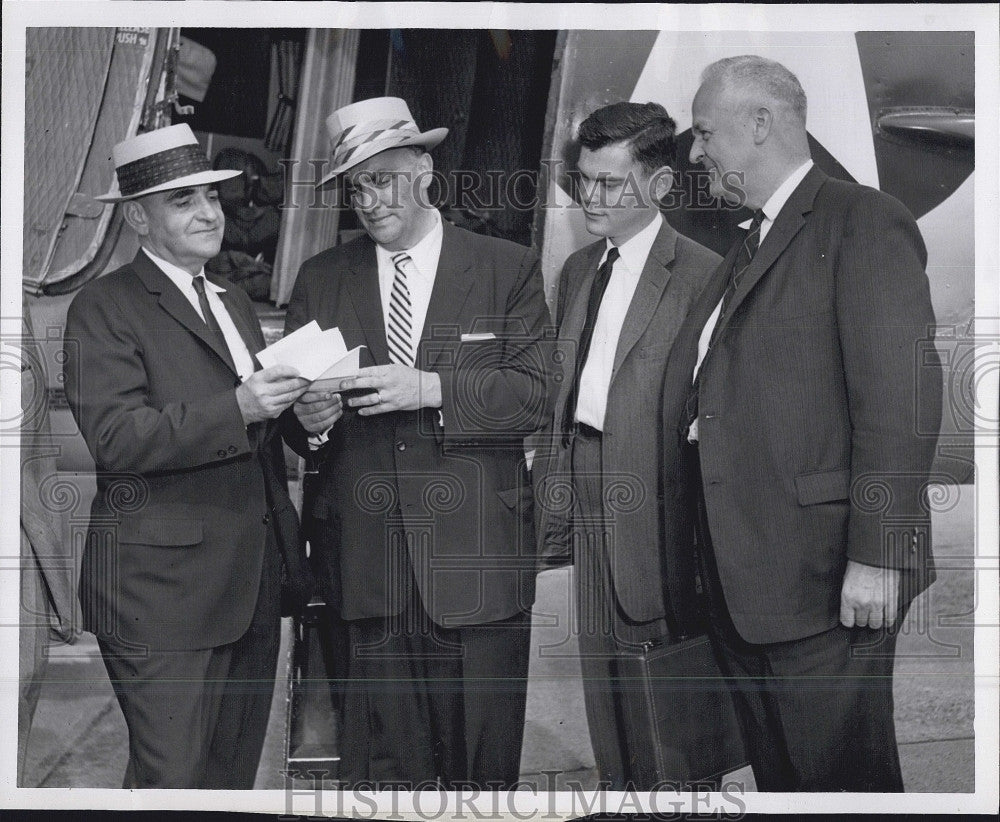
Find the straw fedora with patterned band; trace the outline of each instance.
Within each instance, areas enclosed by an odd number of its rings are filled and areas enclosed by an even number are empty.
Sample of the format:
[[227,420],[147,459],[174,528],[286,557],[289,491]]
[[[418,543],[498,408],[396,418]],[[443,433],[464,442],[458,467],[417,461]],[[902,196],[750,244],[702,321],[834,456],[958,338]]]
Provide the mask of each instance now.
[[336,110],[325,121],[331,140],[333,169],[317,184],[317,188],[337,185],[340,174],[374,155],[390,149],[408,146],[417,146],[430,149],[439,144],[448,133],[448,128],[436,128],[420,133],[405,100],[394,97],[379,97],[357,102]]
[[121,202],[149,194],[183,187],[209,184],[241,175],[243,170],[222,169],[214,170],[188,124],[178,124],[137,135],[116,144],[112,150],[112,159],[115,166],[117,186],[106,194],[94,197],[99,201],[110,203]]

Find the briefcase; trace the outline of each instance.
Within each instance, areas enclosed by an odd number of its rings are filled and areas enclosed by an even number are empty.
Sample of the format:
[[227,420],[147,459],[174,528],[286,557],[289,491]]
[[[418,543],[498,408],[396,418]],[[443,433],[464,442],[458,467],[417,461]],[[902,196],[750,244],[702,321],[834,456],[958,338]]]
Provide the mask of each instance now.
[[642,719],[652,737],[655,762],[650,764],[656,783],[718,783],[721,777],[746,765],[747,761],[728,687],[717,665],[708,637],[702,635],[672,643],[649,640],[636,653],[624,655],[621,673],[640,691],[646,714]]

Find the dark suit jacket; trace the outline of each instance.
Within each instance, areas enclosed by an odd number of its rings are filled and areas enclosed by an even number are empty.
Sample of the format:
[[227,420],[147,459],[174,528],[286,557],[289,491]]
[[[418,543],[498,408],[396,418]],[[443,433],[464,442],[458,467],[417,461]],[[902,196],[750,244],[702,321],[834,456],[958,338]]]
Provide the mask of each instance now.
[[[522,438],[541,424],[548,407],[547,371],[540,342],[548,318],[536,253],[526,248],[445,225],[440,259],[417,357],[417,367],[441,375],[444,427],[437,408],[364,417],[347,408],[320,453],[318,490],[310,514],[324,524],[320,548],[329,591],[342,589],[341,612],[345,619],[388,616],[401,610],[400,579],[407,571],[406,550],[399,545],[401,526],[414,536],[408,551],[424,607],[437,623],[448,626],[483,623],[504,619],[531,606],[534,595],[534,543]],[[294,288],[286,321],[286,334],[315,318],[322,329],[339,327],[349,348],[366,345],[370,364],[389,364],[374,243],[367,236],[327,250],[303,263]],[[287,442],[300,453],[309,456],[305,433],[289,410],[284,416]],[[495,340],[462,343],[461,334],[494,333]]]
[[[926,252],[914,219],[898,201],[877,190],[829,178],[814,166],[786,202],[745,273],[702,368],[699,386],[699,449],[709,525],[729,612],[740,635],[754,643],[793,640],[823,631],[838,623],[840,592],[846,561],[910,570],[911,594],[932,578],[928,515],[922,489],[932,464],[940,415],[941,377],[933,345],[921,346],[931,336],[934,319],[925,270]],[[686,321],[671,357],[664,385],[664,427],[677,432],[696,360],[698,336],[725,289],[734,246]],[[667,494],[668,517],[682,504],[683,494]],[[674,461],[681,437],[676,435],[664,459]]]
[[[97,466],[97,489],[79,585],[85,628],[107,639],[168,650],[214,647],[237,640],[248,628],[257,598],[266,539],[274,523],[280,523],[279,544],[289,552],[285,567],[297,568],[297,521],[287,491],[281,441],[274,424],[245,427],[234,393],[239,381],[227,351],[211,334],[186,298],[141,250],[133,262],[85,286],[69,306],[65,336],[65,381],[68,403]],[[248,297],[230,285],[221,297],[252,355],[263,347],[264,339]]]
[[[668,615],[668,622],[682,631],[692,610],[681,597],[691,592],[691,586],[676,584],[681,577],[694,575],[689,558],[671,548],[677,523],[662,521],[660,462],[662,430],[661,387],[667,359],[683,319],[721,260],[720,256],[678,233],[665,221],[653,244],[620,333],[607,402],[602,453],[606,504],[605,514],[613,530],[616,551],[611,564],[616,595],[623,609],[632,619],[644,621]],[[603,239],[573,253],[565,262],[560,276],[559,341],[563,371],[554,411],[533,470],[538,495],[539,531],[543,538],[543,552],[557,554],[569,544],[570,512],[567,507],[566,481],[570,479],[569,449],[561,430],[575,370],[576,350],[586,315],[590,289],[606,245]],[[679,558],[687,565],[683,569],[676,564]]]

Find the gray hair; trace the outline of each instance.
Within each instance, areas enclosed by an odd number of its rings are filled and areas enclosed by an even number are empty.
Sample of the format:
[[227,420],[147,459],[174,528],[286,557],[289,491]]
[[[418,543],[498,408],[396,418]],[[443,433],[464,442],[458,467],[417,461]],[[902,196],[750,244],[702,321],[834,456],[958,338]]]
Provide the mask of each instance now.
[[805,123],[807,107],[806,95],[797,77],[783,65],[775,61],[755,55],[742,55],[719,60],[709,65],[702,73],[701,82],[717,81],[727,89],[736,88],[757,92],[770,101],[776,102],[786,107]]

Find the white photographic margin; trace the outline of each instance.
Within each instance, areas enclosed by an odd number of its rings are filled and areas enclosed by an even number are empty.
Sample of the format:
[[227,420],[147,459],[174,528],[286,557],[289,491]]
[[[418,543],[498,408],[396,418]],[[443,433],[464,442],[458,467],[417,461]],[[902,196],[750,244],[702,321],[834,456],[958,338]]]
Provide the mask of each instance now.
[[[19,335],[23,181],[25,29],[30,26],[205,26],[387,28],[581,29],[712,31],[827,31],[970,30],[975,32],[977,139],[976,147],[975,226],[977,333],[1000,340],[1000,193],[998,167],[1000,36],[997,5],[680,5],[521,4],[515,3],[3,2],[2,270],[0,274],[0,332]],[[0,694],[4,731],[0,736],[0,808],[196,809],[355,816],[359,818],[468,819],[558,819],[588,812],[571,795],[523,793],[475,803],[478,813],[458,806],[453,795],[443,807],[439,798],[396,795],[394,807],[387,794],[355,798],[325,794],[320,805],[296,802],[290,809],[285,791],[136,791],[81,789],[16,789],[18,574],[0,573]],[[738,798],[747,812],[994,812],[998,804],[998,650],[1000,639],[998,612],[997,444],[979,439],[976,448],[977,515],[975,561],[979,576],[975,642],[976,793],[972,794],[747,794]],[[699,797],[608,794],[601,809],[611,812],[739,811],[739,807],[717,795]],[[19,466],[16,447],[0,447],[2,503],[0,558],[18,557]],[[977,377],[980,404],[995,413],[999,394],[997,369],[984,369]],[[20,398],[19,378],[4,376],[2,406],[10,409]]]

